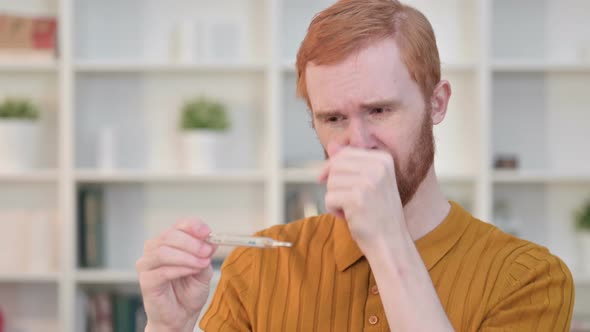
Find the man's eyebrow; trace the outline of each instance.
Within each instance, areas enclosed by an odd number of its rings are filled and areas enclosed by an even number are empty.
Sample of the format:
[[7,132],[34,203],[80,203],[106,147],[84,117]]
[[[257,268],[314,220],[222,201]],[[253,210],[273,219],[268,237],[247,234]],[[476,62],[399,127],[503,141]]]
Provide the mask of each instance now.
[[400,107],[402,103],[398,100],[392,99],[384,99],[382,100],[378,100],[367,102],[361,104],[361,108],[366,109],[383,108],[387,108],[385,107],[396,109]]
[[314,118],[319,119],[326,119],[332,117],[336,117],[345,115],[345,114],[339,111],[333,110],[316,110],[314,113]]
[[[386,108],[391,108],[396,109],[400,107],[402,103],[398,100],[392,99],[385,99],[381,100],[377,100],[361,103],[360,107],[363,109]],[[331,109],[320,109],[313,112],[314,118],[321,119],[325,119],[336,116],[342,116],[347,114],[340,111]]]

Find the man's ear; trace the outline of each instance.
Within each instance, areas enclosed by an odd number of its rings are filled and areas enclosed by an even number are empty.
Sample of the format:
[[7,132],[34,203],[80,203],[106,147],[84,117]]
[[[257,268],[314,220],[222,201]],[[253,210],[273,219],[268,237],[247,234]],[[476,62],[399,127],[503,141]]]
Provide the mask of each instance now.
[[435,125],[441,123],[444,119],[446,115],[449,100],[452,92],[450,83],[446,80],[441,80],[435,87],[430,101],[431,103],[431,113],[432,123]]

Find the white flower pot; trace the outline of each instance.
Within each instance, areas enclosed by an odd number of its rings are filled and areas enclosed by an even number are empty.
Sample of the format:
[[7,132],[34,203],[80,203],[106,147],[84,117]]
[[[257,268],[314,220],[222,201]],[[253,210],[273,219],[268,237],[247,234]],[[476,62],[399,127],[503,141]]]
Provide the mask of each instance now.
[[186,171],[191,172],[213,171],[216,167],[216,152],[218,149],[218,142],[223,135],[222,132],[211,130],[193,130],[189,131],[184,131],[181,133],[180,152],[181,168]]
[[36,168],[39,151],[39,126],[37,122],[30,120],[0,119],[0,171],[17,171],[28,170]]
[[580,251],[580,262],[584,271],[590,274],[590,231],[578,231],[578,239]]

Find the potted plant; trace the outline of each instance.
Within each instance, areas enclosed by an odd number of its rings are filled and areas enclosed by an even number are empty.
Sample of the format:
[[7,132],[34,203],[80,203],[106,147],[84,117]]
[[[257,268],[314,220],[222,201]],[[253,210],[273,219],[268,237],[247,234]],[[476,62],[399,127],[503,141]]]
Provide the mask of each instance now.
[[576,227],[578,231],[578,236],[581,249],[581,254],[583,259],[582,263],[584,268],[586,272],[590,273],[590,199],[576,212],[575,218],[576,222]]
[[181,161],[184,169],[190,171],[205,171],[215,169],[215,154],[217,150],[216,144],[230,125],[225,106],[219,102],[205,97],[200,97],[188,101],[183,105],[180,119],[181,137]]
[[36,106],[29,100],[22,98],[6,98],[0,105],[0,171],[16,171],[20,170],[31,169],[36,166],[36,159],[38,155],[38,148],[39,126],[37,121],[39,116],[39,112]]

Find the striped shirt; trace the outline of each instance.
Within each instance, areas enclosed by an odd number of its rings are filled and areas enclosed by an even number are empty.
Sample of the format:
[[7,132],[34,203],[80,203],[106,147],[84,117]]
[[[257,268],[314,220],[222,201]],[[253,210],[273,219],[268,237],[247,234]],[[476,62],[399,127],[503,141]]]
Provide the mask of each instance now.
[[[293,242],[294,247],[268,250],[237,248],[223,263],[221,279],[211,303],[199,326],[206,331],[390,331],[375,280],[368,262],[352,238],[346,222],[326,214],[263,230],[259,235],[269,236],[280,240]],[[451,201],[451,211],[442,223],[415,243],[428,271],[446,314],[456,331],[569,331],[574,301],[573,277],[564,263],[545,248],[502,232],[496,227],[475,218],[456,203]]]

